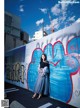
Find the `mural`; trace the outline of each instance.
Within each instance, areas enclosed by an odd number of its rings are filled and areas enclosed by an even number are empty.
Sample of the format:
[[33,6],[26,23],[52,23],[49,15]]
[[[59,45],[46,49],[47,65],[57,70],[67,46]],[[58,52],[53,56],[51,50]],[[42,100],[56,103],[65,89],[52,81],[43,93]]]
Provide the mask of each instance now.
[[49,62],[50,68],[50,97],[59,100],[77,107],[80,107],[80,69],[80,36],[76,36],[76,32],[75,35],[70,37],[70,35],[66,35],[66,41],[64,40],[65,36],[63,37],[55,35],[54,37],[52,33],[51,37],[46,37],[42,40],[43,39],[36,41],[32,42],[26,45],[8,52],[6,53],[5,62],[5,73],[6,77],[5,79],[6,81],[30,90],[33,91],[34,91],[34,87],[37,79],[38,73],[38,68],[40,61],[41,56],[44,52],[47,56],[47,58]]
[[5,59],[7,60],[5,60],[6,64],[6,68],[5,66],[6,74],[6,79],[13,81],[20,82],[20,80],[23,84],[24,83],[24,79],[25,67],[23,64],[25,61],[25,47],[21,47],[23,48],[17,49],[8,53],[7,54]]
[[[72,95],[72,81],[71,74],[76,74],[74,73],[78,70],[79,66],[79,63],[77,59],[76,58],[76,57],[68,55],[65,55],[64,53],[64,49],[62,44],[60,43],[62,42],[57,42],[53,45],[49,44],[45,46],[44,51],[43,51],[40,49],[35,49],[32,55],[31,63],[30,63],[28,71],[28,85],[29,89],[33,91],[34,89],[35,84],[37,77],[38,73],[37,69],[40,61],[40,58],[43,52],[44,53],[47,55],[48,60],[50,63],[50,96],[54,98],[58,99],[64,102],[68,102],[70,99]],[[70,41],[73,45],[73,41],[74,40]]]
[[33,91],[34,89],[35,84],[37,79],[38,74],[38,70],[37,72],[39,64],[41,55],[42,55],[42,50],[38,48],[36,49],[35,49],[32,55],[32,58],[28,68],[28,88]]

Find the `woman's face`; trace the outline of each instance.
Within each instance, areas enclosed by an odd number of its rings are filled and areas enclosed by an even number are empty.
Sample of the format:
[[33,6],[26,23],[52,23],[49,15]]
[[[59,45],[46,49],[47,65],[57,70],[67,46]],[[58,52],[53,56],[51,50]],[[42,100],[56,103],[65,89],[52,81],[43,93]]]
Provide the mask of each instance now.
[[42,59],[45,60],[45,55],[42,55]]

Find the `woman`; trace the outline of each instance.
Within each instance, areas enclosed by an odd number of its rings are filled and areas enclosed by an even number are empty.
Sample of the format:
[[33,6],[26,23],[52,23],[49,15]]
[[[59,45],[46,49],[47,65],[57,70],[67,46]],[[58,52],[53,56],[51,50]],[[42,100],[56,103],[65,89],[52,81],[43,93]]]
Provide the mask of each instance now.
[[31,97],[34,98],[38,95],[36,94],[40,94],[39,95],[37,99],[40,99],[42,95],[42,94],[47,95],[49,94],[49,61],[48,63],[47,58],[45,54],[42,54],[40,64],[38,68],[38,77],[36,83],[35,90],[34,91],[34,95]]

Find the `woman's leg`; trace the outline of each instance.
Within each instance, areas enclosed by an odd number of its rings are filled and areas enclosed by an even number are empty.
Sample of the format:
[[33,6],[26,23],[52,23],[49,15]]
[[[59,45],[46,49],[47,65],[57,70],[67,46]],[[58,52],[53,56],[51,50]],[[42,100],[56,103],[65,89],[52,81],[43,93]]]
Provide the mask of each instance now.
[[36,99],[40,99],[42,95],[43,94],[39,94],[38,98]]
[[34,95],[33,94],[32,98],[35,98],[37,94],[35,92]]

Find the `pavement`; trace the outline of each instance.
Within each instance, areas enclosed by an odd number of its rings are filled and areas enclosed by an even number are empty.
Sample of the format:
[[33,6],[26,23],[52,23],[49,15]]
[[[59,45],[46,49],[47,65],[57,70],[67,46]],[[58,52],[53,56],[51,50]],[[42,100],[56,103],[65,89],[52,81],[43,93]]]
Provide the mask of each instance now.
[[[68,104],[66,104],[57,100],[50,98],[51,97],[44,96],[38,100],[37,98],[33,99],[32,98],[33,92],[30,91],[26,89],[13,85],[14,84],[5,83],[5,97],[6,95],[5,99],[9,99],[9,102],[10,106],[16,106],[14,107],[9,107],[12,108],[21,108],[25,107],[26,108],[77,108],[75,107],[74,107]],[[24,107],[19,107],[22,106]],[[13,105],[14,104],[16,105]]]

